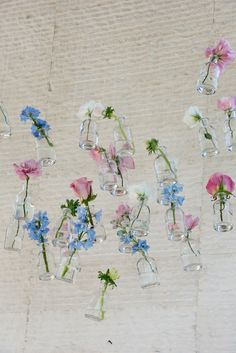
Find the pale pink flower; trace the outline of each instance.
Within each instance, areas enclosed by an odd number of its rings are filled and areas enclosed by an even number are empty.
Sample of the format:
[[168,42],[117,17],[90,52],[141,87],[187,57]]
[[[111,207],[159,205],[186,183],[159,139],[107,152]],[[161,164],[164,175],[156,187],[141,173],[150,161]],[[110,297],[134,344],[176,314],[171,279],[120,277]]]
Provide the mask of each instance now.
[[229,97],[223,97],[219,99],[218,98],[217,105],[218,109],[225,111],[231,110],[236,108],[236,96],[233,96]]
[[89,199],[88,198],[92,193],[92,185],[93,181],[88,180],[86,177],[82,177],[78,179],[71,183],[70,187],[73,189],[76,195],[81,201],[85,200]]
[[[217,45],[215,47],[211,48],[206,48],[205,52],[205,56],[211,60],[213,60],[212,61],[211,65],[215,65],[219,67],[221,73],[224,70],[225,66],[231,64],[233,61],[235,57],[235,52],[232,50],[228,41],[224,39],[221,39]],[[213,61],[216,60],[216,62]]]
[[130,206],[126,203],[121,203],[116,210],[116,214],[118,218],[124,215],[125,214],[130,214],[131,210]]
[[40,163],[38,161],[34,160],[28,160],[26,161],[25,161],[19,165],[18,166],[15,162],[13,165],[15,169],[16,174],[18,175],[21,180],[24,180],[28,178],[33,177],[41,176],[42,172],[42,168]]
[[185,223],[187,230],[187,231],[191,231],[193,229],[198,225],[200,220],[199,217],[195,217],[195,219],[192,215],[188,214],[190,215],[185,215]]
[[110,144],[109,147],[109,153],[111,158],[114,159],[116,158],[116,149],[114,145],[112,144]]
[[210,177],[206,186],[206,189],[208,193],[214,197],[217,195],[215,194],[222,192],[222,193],[227,192],[231,193],[233,192],[235,188],[235,184],[233,180],[229,176],[225,175],[222,173],[216,172],[218,173],[215,173]]
[[177,224],[172,223],[174,224],[168,224],[168,229],[173,232],[176,231],[180,230],[179,229],[179,225],[176,223]]
[[92,159],[98,164],[96,165],[101,165],[103,162],[102,155],[101,151],[99,147],[97,147],[89,151],[89,154]]
[[121,158],[120,159],[120,168],[121,170],[130,169],[135,169],[135,164],[133,158],[130,156],[125,156]]

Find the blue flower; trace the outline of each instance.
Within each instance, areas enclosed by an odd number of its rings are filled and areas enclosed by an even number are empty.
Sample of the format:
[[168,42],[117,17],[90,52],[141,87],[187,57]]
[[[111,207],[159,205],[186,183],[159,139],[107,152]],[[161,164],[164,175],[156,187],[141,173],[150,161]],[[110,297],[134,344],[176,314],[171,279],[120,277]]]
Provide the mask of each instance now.
[[[93,246],[96,236],[96,232],[92,229],[88,229],[85,234],[84,233],[80,240],[78,237],[77,239],[73,239],[69,244],[69,248],[71,249],[75,249],[79,250],[83,248],[83,249],[87,250]],[[86,238],[84,241],[83,238],[86,234]]]
[[45,137],[50,129],[50,126],[45,120],[37,118],[36,120],[36,124],[32,124],[31,129],[31,133],[32,131],[33,136],[40,140],[41,139]]
[[133,254],[139,251],[142,251],[147,252],[150,246],[147,244],[146,240],[138,240],[132,247],[132,252]]
[[30,239],[32,240],[36,240],[38,244],[44,243],[48,241],[47,238],[47,234],[49,231],[48,224],[49,226],[49,221],[48,217],[47,212],[45,212],[39,211],[39,212],[35,214],[33,218],[30,221],[26,222],[25,226],[24,226],[28,233]]
[[20,117],[21,121],[26,122],[28,120],[30,120],[30,116],[35,119],[40,115],[40,111],[32,107],[28,106],[26,106],[22,111],[20,115]]
[[77,222],[79,223],[74,223],[74,232],[75,234],[79,234],[83,232],[87,232],[88,228],[88,227],[87,223],[83,223]]
[[87,209],[85,207],[79,206],[77,209],[77,213],[79,221],[82,223],[84,223],[87,219]]
[[99,223],[102,217],[102,210],[99,210],[99,211],[95,213],[95,218],[97,223]]
[[178,193],[183,191],[183,187],[182,185],[178,183],[175,183],[171,185],[164,188],[163,190],[163,194],[165,203],[171,204],[174,208],[175,207],[178,205],[182,205],[184,201],[185,198],[183,196],[179,196],[177,195]]

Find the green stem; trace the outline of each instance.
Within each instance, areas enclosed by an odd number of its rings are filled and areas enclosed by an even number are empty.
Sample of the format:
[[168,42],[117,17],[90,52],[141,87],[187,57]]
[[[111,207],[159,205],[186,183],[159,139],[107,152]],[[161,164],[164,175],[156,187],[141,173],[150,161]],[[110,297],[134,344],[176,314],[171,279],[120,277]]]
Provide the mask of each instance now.
[[41,236],[42,252],[45,266],[46,272],[49,273],[49,268],[47,259],[46,250],[44,242],[43,236]]
[[23,206],[24,218],[26,218],[26,208],[25,204],[27,199],[28,193],[29,178],[27,175],[26,180],[26,189],[25,196],[23,202]]
[[[120,118],[114,114],[112,116],[115,120],[116,121],[118,122],[120,133],[121,131],[121,134],[128,143],[130,142],[126,133],[123,128],[122,123]],[[133,151],[135,151],[135,148],[133,140],[132,142],[131,140]]]
[[148,263],[152,272],[156,272],[155,271],[152,266],[152,265],[149,260],[144,250],[141,250],[141,253],[144,258]]
[[187,232],[187,236],[186,236],[188,244],[190,248],[190,249],[195,256],[198,256],[200,253],[199,254],[195,253],[195,252],[192,247],[189,239],[189,232]]
[[49,139],[43,128],[40,127],[37,122],[33,117],[29,115],[29,117],[30,117],[34,124],[37,128],[41,134],[46,140],[49,146],[52,147],[53,147],[53,144]]
[[104,299],[106,291],[108,287],[108,283],[106,283],[105,282],[104,287],[102,291],[102,294],[100,300],[100,314],[101,320],[104,320],[104,313],[105,315],[104,306]]
[[176,224],[176,220],[175,207],[173,203],[171,203],[171,207],[173,215],[173,224]]
[[63,224],[67,218],[67,214],[65,214],[61,221],[61,222],[57,230],[55,235],[55,239],[57,239],[60,231],[63,225]]
[[177,178],[176,174],[172,168],[171,164],[164,152],[163,152],[161,148],[158,148],[158,150],[165,161],[169,169],[173,174],[175,178]]
[[203,85],[206,80],[209,74],[210,68],[210,66],[212,61],[213,60],[209,61],[206,75],[202,82]]
[[233,138],[233,131],[231,125],[231,120],[232,119],[228,118],[228,126],[231,134],[231,138]]
[[68,271],[69,269],[70,263],[71,265],[72,258],[76,251],[76,249],[74,249],[70,257],[67,265],[65,265],[63,272],[61,276],[61,278],[65,278],[64,277]]
[[117,163],[117,170],[119,177],[120,175],[121,181],[121,186],[123,187],[124,186],[124,182],[122,174],[118,164],[120,163]]
[[84,204],[86,205],[86,210],[87,208],[89,220],[92,228],[94,228],[94,223],[92,217],[91,210],[90,210],[88,201],[84,200]]
[[7,125],[8,125],[8,119],[3,109],[2,110],[2,106],[0,104],[0,109],[4,117],[4,120]]
[[217,149],[217,148],[213,140],[212,136],[208,131],[206,127],[204,125],[204,129],[206,133],[206,135],[211,136],[211,138],[207,138],[205,137],[208,141],[210,139],[212,143],[214,148]]
[[17,227],[16,234],[14,240],[12,244],[12,247],[13,249],[15,244],[16,238],[18,236],[20,225],[20,221],[21,220],[17,219]]
[[221,197],[220,202],[220,219],[222,223],[223,221],[223,211],[225,207],[224,204],[224,199],[223,201]]
[[130,226],[130,230],[131,229],[135,221],[138,219],[144,204],[144,200],[142,200],[141,203],[137,216],[135,217]]
[[91,123],[91,118],[89,118],[89,121],[87,131],[87,135],[86,138],[88,142],[89,132],[89,131]]

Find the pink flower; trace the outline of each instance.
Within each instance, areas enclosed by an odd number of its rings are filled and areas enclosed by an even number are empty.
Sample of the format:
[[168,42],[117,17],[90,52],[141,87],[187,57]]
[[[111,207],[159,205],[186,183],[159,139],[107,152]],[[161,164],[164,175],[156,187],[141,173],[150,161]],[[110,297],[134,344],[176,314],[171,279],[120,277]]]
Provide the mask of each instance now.
[[234,96],[230,97],[223,97],[219,99],[218,98],[217,105],[218,109],[225,111],[231,110],[236,108],[236,97]]
[[86,177],[82,177],[78,179],[71,183],[70,187],[73,189],[77,197],[81,200],[87,200],[88,198],[92,193],[92,185],[93,181],[88,180]]
[[133,158],[130,156],[125,156],[120,159],[120,168],[121,170],[130,169],[135,169],[135,164]]
[[222,193],[226,192],[231,193],[233,192],[235,188],[235,184],[233,180],[228,176],[218,172],[216,173],[215,173],[210,177],[206,186],[206,189],[208,193],[214,197],[217,195],[215,194],[222,192]]
[[41,176],[42,172],[42,168],[39,162],[35,160],[28,160],[26,161],[25,161],[19,165],[18,165],[14,163],[13,165],[15,169],[16,174],[18,175],[21,180],[24,180],[31,177],[31,176],[34,177]]
[[[212,60],[212,65],[215,65],[219,67],[221,73],[224,70],[225,66],[231,64],[235,57],[235,52],[232,50],[228,41],[224,39],[221,39],[217,45],[215,47],[211,48],[206,48],[205,52],[205,56],[211,60]],[[214,64],[214,59],[216,59],[216,61]]]
[[101,151],[99,147],[96,147],[96,148],[89,151],[89,154],[92,159],[98,164],[96,165],[101,165],[103,163]]
[[116,213],[117,217],[121,217],[125,214],[130,214],[131,210],[131,209],[129,205],[125,203],[121,203],[116,210]]
[[185,223],[187,230],[187,231],[191,231],[193,229],[198,225],[200,220],[199,217],[195,217],[195,219],[192,215],[188,214],[190,215],[185,215]]
[[110,144],[109,147],[109,153],[111,158],[114,159],[116,158],[116,149],[114,145],[112,144]]

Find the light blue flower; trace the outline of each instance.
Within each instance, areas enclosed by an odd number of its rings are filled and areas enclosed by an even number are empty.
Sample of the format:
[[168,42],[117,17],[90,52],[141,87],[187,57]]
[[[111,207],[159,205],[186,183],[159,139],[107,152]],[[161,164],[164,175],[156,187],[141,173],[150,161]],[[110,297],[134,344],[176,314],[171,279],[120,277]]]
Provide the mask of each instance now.
[[102,217],[102,209],[100,210],[99,211],[95,213],[95,218],[97,223],[99,223]]
[[77,234],[81,234],[83,232],[87,232],[88,228],[88,227],[87,223],[82,223],[78,222],[80,223],[74,223],[74,233]]
[[38,125],[32,124],[31,129],[31,133],[32,131],[33,136],[40,140],[41,139],[45,137],[45,135],[47,136],[49,129],[50,131],[50,126],[45,120],[37,118],[36,120],[37,124]]
[[77,209],[77,213],[79,221],[82,223],[86,222],[87,218],[87,213],[88,213],[86,208],[82,206],[79,206]]
[[47,212],[45,212],[39,211],[39,212],[35,214],[33,218],[30,221],[26,222],[25,226],[24,226],[28,233],[30,239],[32,240],[36,240],[38,244],[44,243],[48,241],[47,239],[47,235],[49,231],[48,224],[49,226],[49,221],[48,217]]
[[138,240],[132,247],[132,252],[133,254],[139,251],[142,251],[147,252],[150,247],[147,243],[146,240]]
[[40,111],[37,109],[30,106],[26,106],[22,111],[20,115],[20,117],[21,121],[26,122],[28,120],[30,120],[30,116],[31,117],[35,119],[37,119],[40,114]]
[[172,207],[176,207],[178,205],[182,205],[184,201],[185,198],[182,196],[177,195],[178,193],[183,191],[183,187],[182,185],[178,183],[175,183],[171,185],[164,188],[163,190],[163,194],[165,203],[171,204]]

